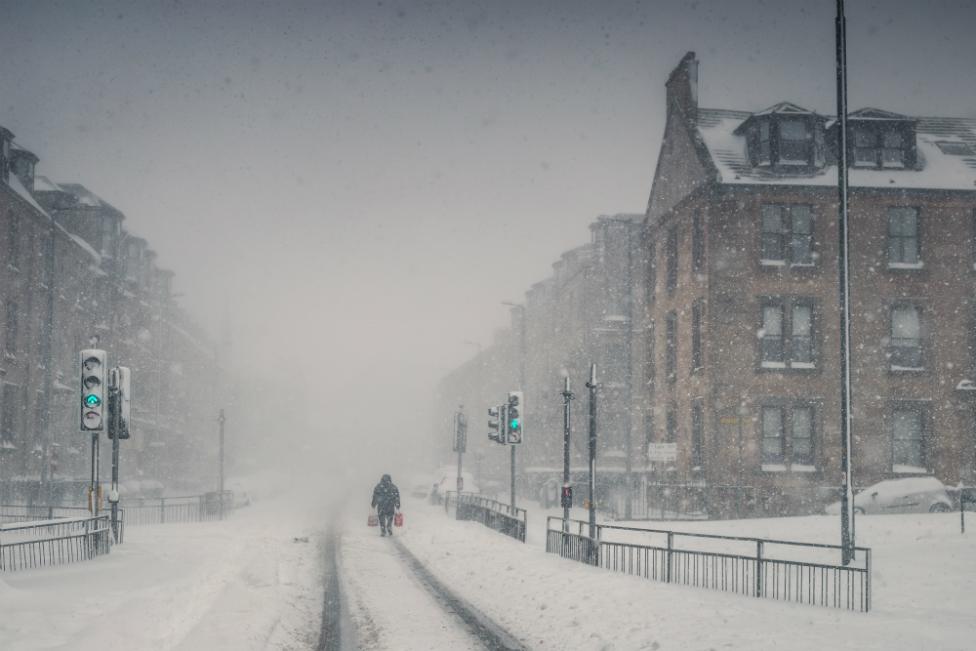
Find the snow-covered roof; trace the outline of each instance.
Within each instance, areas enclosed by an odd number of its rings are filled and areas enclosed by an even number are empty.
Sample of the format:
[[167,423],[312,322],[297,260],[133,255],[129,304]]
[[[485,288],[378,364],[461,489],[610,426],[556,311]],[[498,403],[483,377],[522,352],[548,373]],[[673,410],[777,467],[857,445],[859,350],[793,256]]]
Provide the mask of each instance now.
[[40,175],[35,175],[34,180],[35,192],[63,192],[64,190],[44,176]]
[[84,186],[76,183],[60,183],[59,185],[62,190],[71,194],[77,198],[78,204],[91,207],[106,207],[111,208],[110,205]]
[[[849,180],[851,187],[878,188],[903,188],[976,191],[976,155],[961,155],[946,153],[937,143],[950,141],[968,144],[970,149],[976,150],[976,118],[909,117],[889,113],[888,119],[911,119],[916,121],[918,169],[866,169],[851,166]],[[735,135],[736,129],[754,114],[748,112],[722,109],[699,109],[697,121],[698,135],[718,173],[718,182],[732,185],[837,186],[837,168],[835,164],[811,171],[790,173],[752,166],[747,156],[745,135]],[[864,113],[878,109],[864,109]]]
[[8,180],[9,186],[23,199],[39,212],[50,219],[46,212],[35,200],[28,190],[24,187],[19,178],[16,174],[10,174]]

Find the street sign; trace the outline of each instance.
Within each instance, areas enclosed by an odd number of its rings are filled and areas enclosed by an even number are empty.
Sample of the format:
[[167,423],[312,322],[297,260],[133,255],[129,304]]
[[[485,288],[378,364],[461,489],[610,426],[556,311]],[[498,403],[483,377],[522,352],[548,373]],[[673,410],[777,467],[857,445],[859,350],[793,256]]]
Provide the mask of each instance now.
[[670,443],[652,443],[648,444],[648,459],[653,462],[659,462],[663,463],[676,461],[677,455],[677,443],[672,442]]

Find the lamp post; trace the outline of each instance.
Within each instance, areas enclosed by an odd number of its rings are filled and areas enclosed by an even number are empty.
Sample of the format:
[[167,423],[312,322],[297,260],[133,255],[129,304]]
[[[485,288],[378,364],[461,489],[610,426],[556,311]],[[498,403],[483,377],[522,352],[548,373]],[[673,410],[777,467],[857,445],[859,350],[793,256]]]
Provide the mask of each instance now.
[[854,557],[854,525],[851,453],[851,389],[850,366],[850,331],[848,201],[847,74],[846,45],[846,22],[844,0],[837,0],[836,29],[836,78],[837,84],[838,154],[838,231],[839,241],[838,260],[839,282],[841,399],[840,403],[841,463],[842,476],[841,527],[842,564],[847,565]]

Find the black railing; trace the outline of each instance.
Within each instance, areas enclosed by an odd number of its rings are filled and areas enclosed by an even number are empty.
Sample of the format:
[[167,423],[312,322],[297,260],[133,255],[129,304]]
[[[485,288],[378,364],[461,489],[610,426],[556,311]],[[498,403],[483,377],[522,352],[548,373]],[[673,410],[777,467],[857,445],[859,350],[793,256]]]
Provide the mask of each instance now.
[[13,571],[60,565],[89,559],[110,552],[111,529],[109,515],[95,517],[78,517],[0,525],[0,571]]
[[[124,521],[130,525],[143,525],[208,521],[221,519],[221,505],[225,514],[233,508],[234,501],[232,491],[225,491],[221,494],[216,492],[201,495],[157,498],[132,498],[121,500],[119,511],[125,514]],[[0,523],[23,522],[31,520],[76,517],[89,513],[88,507],[82,506],[43,505],[35,504],[0,504]],[[110,514],[111,506],[107,501],[100,508],[100,514]],[[124,520],[120,514],[120,521]]]
[[475,494],[448,492],[445,497],[445,511],[449,513],[452,506],[455,510],[455,519],[480,522],[485,526],[525,543],[527,523],[527,514],[525,510],[520,508],[513,508],[509,505],[484,497]]
[[614,571],[643,577],[648,579],[786,601],[866,612],[870,610],[871,582],[870,548],[856,547],[856,562],[845,566],[830,560],[840,556],[841,546],[802,542],[602,525],[597,525],[595,539],[583,534],[586,523],[574,519],[564,524],[561,518],[550,516],[547,520],[547,552]]

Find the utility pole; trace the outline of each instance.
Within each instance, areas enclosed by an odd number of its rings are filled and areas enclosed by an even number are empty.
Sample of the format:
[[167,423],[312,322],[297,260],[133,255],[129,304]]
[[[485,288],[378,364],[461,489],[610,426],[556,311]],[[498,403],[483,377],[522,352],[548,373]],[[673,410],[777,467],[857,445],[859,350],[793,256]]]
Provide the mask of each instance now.
[[838,224],[839,246],[838,255],[840,324],[841,414],[841,468],[842,472],[841,529],[842,564],[847,566],[854,557],[854,525],[851,452],[851,414],[850,331],[848,199],[848,153],[847,96],[846,22],[844,0],[837,0],[836,31],[836,56],[837,112],[839,138],[838,173],[838,195],[839,205]]
[[561,499],[563,510],[563,532],[568,534],[568,524],[572,502],[572,490],[570,480],[570,448],[571,426],[571,402],[574,396],[570,388],[570,380],[568,374],[564,379],[564,388],[561,394],[564,401],[563,458],[563,482],[561,494]]
[[108,409],[109,407],[109,434],[112,441],[112,468],[111,487],[109,497],[111,508],[111,522],[114,540],[118,542],[119,538],[118,515],[118,502],[120,430],[120,384],[117,370],[113,368],[110,373]]
[[597,399],[596,364],[591,362],[589,381],[585,384],[589,391],[589,451],[588,468],[589,516],[589,536],[592,543],[596,538],[595,478],[595,468],[597,436]]
[[219,461],[218,491],[219,509],[219,516],[222,521],[224,518],[224,471],[225,447],[225,417],[224,410],[220,408],[218,417],[219,433],[218,447]]

